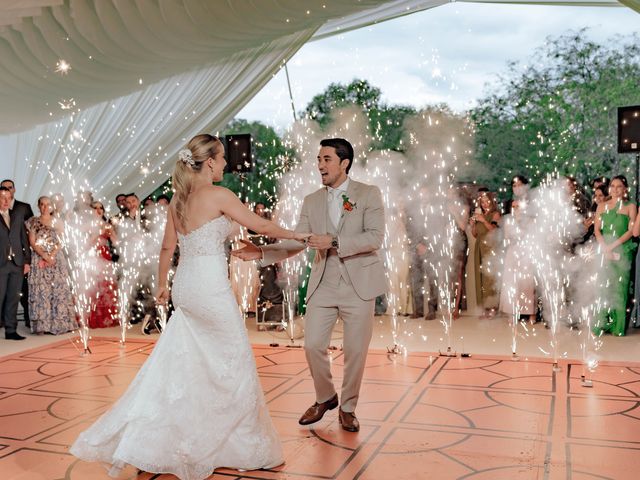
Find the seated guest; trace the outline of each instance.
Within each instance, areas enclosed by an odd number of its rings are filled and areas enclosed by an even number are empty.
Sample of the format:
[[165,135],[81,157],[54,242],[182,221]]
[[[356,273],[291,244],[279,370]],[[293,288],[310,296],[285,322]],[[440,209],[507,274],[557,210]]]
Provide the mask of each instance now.
[[625,335],[626,327],[626,308],[629,288],[631,264],[636,246],[631,240],[633,234],[638,228],[634,226],[637,210],[637,206],[628,200],[628,184],[626,178],[621,174],[612,179],[609,187],[610,199],[599,205],[596,212],[595,225],[595,235],[604,258],[603,272],[605,277],[601,283],[604,287],[603,296],[606,303],[599,316],[593,329],[595,335],[607,332],[619,336]]
[[4,325],[6,339],[15,340],[21,340],[25,338],[17,333],[17,310],[23,278],[29,271],[31,260],[31,253],[24,223],[19,213],[10,210],[12,195],[8,188],[0,186],[0,282],[2,295],[0,299],[1,311],[1,319]]
[[26,222],[32,254],[32,265],[28,276],[29,286],[29,304],[32,333],[39,334],[49,333],[54,334],[65,333],[76,329],[77,325],[72,293],[69,282],[69,275],[65,258],[62,250],[61,235],[53,218],[51,201],[49,197],[43,196],[37,201],[41,216],[33,217]]
[[[15,199],[15,195],[16,191],[14,182],[10,179],[5,179],[0,184],[0,186],[6,187],[11,192],[11,202],[10,209],[16,217],[16,221],[23,223],[34,215],[31,206],[27,203]],[[22,282],[20,302],[23,308],[25,324],[26,328],[30,326],[28,295],[28,283],[26,274]]]

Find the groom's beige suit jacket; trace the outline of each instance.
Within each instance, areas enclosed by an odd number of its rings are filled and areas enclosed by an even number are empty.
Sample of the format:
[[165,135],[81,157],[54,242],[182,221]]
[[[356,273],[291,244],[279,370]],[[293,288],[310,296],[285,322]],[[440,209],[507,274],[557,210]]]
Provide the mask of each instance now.
[[[385,231],[384,208],[380,191],[378,187],[358,182],[350,179],[346,194],[349,200],[355,206],[350,212],[343,208],[341,212],[341,217],[336,229],[339,244],[338,255],[345,268],[356,294],[363,300],[371,300],[387,291],[387,281],[383,265],[377,251],[381,248]],[[304,198],[299,221],[295,230],[299,232],[321,235],[330,233],[328,214],[328,189],[324,187]],[[267,265],[281,261],[302,251],[306,247],[298,241],[287,240],[275,244],[262,247],[263,254],[262,265]],[[307,303],[321,282],[325,269],[328,252],[324,250],[318,250],[313,261],[307,292]]]

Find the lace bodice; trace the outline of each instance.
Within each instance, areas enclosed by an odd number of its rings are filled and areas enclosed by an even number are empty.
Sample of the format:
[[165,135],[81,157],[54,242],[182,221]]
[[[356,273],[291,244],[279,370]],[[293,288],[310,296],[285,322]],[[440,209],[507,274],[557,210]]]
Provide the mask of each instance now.
[[224,242],[231,230],[231,222],[226,216],[222,215],[206,223],[186,234],[178,233],[181,257],[202,256],[224,254]]

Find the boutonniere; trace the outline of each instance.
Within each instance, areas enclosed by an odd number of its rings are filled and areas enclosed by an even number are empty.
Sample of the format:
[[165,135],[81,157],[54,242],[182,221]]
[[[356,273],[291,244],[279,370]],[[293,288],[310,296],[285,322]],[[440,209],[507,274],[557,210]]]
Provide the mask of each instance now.
[[349,212],[356,208],[357,204],[356,203],[352,203],[349,198],[346,194],[342,194],[343,206],[343,210]]

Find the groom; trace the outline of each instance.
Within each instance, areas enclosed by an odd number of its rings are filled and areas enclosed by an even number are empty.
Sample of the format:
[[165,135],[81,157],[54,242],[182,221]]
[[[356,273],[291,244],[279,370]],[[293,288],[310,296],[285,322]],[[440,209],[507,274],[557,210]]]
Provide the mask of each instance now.
[[[305,353],[315,387],[316,401],[302,416],[299,421],[302,426],[318,422],[327,411],[336,408],[340,402],[332,381],[328,351],[332,331],[338,316],[342,319],[344,327],[344,372],[339,413],[339,421],[344,431],[357,432],[360,428],[355,412],[368,349],[372,334],[375,298],[386,291],[386,280],[383,266],[377,253],[383,242],[385,224],[383,204],[380,191],[377,187],[350,180],[348,176],[354,157],[353,146],[345,139],[335,138],[321,140],[317,163],[324,187],[305,197],[296,231],[313,233],[307,242],[307,246],[316,250],[307,291],[307,307],[305,319]],[[305,247],[294,241],[285,241],[259,248],[245,241],[245,248],[234,251],[234,255],[245,260],[260,260],[261,267],[279,262],[300,252]]]

